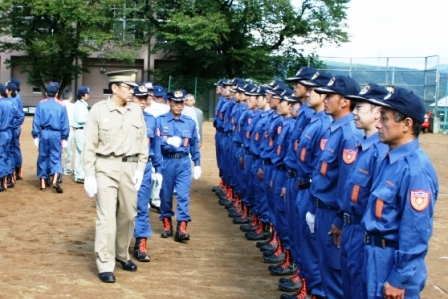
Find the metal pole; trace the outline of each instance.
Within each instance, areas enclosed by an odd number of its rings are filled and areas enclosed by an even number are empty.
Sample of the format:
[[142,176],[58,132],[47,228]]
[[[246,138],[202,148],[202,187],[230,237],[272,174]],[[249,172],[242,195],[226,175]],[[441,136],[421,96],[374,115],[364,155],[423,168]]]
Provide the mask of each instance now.
[[423,93],[423,97],[424,103],[426,102],[426,98],[427,84],[427,77],[428,61],[428,57],[425,57],[425,63],[424,78]]
[[171,89],[171,81],[172,77],[170,76],[169,75],[168,89],[169,92]]
[[440,77],[439,60],[439,55],[437,55],[437,60],[436,77],[436,88],[434,96],[435,104],[435,110],[432,112],[435,113],[438,111],[438,102],[440,90]]
[[387,87],[388,83],[388,77],[389,61],[389,57],[387,57],[386,62],[386,67],[385,80],[385,84]]
[[350,63],[349,76],[352,77],[352,59],[354,58],[350,58]]
[[195,77],[195,85],[194,92],[194,96],[196,99],[197,87],[197,77]]

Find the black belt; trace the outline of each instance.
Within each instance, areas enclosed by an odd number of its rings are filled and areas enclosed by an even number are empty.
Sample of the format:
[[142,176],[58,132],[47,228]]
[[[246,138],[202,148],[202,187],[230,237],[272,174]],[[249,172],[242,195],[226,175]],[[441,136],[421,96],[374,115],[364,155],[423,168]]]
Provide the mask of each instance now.
[[167,159],[180,159],[188,156],[190,154],[186,153],[180,153],[176,154],[163,154],[163,157]]
[[366,232],[364,235],[364,242],[366,245],[370,245],[379,247],[384,248],[389,247],[394,248],[398,248],[398,242],[386,239],[383,238],[379,236],[371,235]]
[[286,171],[287,169],[285,165],[279,165],[274,167],[276,168],[274,169],[282,171]]
[[237,148],[243,148],[244,146],[244,144],[243,143],[235,142]]
[[298,177],[298,175],[297,171],[293,170],[288,170],[287,177],[290,178],[294,178]]
[[320,199],[316,198],[314,198],[315,204],[317,208],[324,209],[334,210],[336,211],[339,209],[337,208],[328,206],[323,203]]
[[[51,128],[45,127],[41,127],[41,130],[58,131],[60,130],[56,130]],[[13,129],[12,127],[11,129]]]
[[298,189],[300,190],[309,189],[311,186],[311,179],[307,178],[299,178],[298,183]]
[[253,160],[256,160],[260,158],[260,157],[261,156],[257,155],[250,154],[250,155]]
[[83,127],[72,127],[76,130],[82,130],[85,128]]
[[263,165],[272,165],[272,161],[269,159],[263,159]]
[[223,132],[221,133],[223,137],[227,137],[231,136],[232,133],[230,132]]
[[360,224],[362,219],[362,216],[347,214],[349,213],[344,213],[343,216],[344,223],[349,225],[354,224]]
[[97,157],[103,158],[105,159],[112,158],[117,159],[121,158],[121,161],[124,162],[138,162],[138,155],[126,156],[115,156],[111,155],[109,156],[98,154],[97,153]]

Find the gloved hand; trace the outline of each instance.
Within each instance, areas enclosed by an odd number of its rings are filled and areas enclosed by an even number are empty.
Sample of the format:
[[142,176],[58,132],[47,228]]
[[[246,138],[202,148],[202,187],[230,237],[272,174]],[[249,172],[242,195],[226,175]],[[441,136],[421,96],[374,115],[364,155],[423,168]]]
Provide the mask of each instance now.
[[142,183],[143,177],[143,172],[139,170],[136,170],[134,175],[133,180],[135,191],[139,191],[140,188]]
[[85,177],[84,182],[84,188],[86,192],[89,197],[94,197],[97,192],[97,185],[96,178],[94,177]]
[[198,180],[200,177],[202,173],[201,166],[194,166],[193,172],[193,176],[195,180]]
[[161,188],[162,184],[163,178],[162,174],[158,173],[155,173],[154,175],[154,179],[156,183],[156,186],[160,186]]
[[155,168],[153,166],[151,169],[151,173],[154,174],[155,172]]
[[167,138],[167,144],[169,144],[175,147],[179,147],[181,143],[181,138],[177,136],[175,136]]
[[309,227],[311,233],[314,233],[314,227],[315,219],[315,215],[310,213],[311,212],[307,212],[306,215],[306,220],[307,224]]
[[62,140],[62,148],[66,149],[64,148],[66,148],[68,143],[67,140]]
[[34,145],[37,147],[39,147],[39,138],[37,137],[38,138],[34,138]]

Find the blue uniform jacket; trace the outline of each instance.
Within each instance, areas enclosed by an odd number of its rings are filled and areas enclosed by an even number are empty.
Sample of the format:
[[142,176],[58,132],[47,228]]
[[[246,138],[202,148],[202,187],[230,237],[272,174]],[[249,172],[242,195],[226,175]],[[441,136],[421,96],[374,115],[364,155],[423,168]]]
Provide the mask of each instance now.
[[270,118],[268,121],[268,125],[267,129],[264,133],[261,149],[260,157],[263,159],[270,159],[271,157],[272,152],[274,152],[276,147],[275,146],[275,141],[278,134],[278,127],[280,127],[284,117],[279,115],[278,113],[274,111],[271,115],[270,113]]
[[23,114],[22,112],[17,110],[16,106],[9,100],[4,98],[2,98],[1,100],[0,98],[1,107],[0,118],[0,131],[3,131],[18,128],[23,122]]
[[295,119],[288,117],[289,118],[284,118],[282,123],[277,129],[278,134],[276,139],[274,143],[275,149],[271,154],[270,158],[274,166],[279,166],[284,165],[284,158],[286,154],[286,150],[288,143],[290,137],[293,132],[295,121]]
[[67,111],[65,107],[62,102],[54,98],[48,98],[40,101],[36,108],[33,121],[33,127],[32,134],[33,138],[39,137],[43,128],[48,129],[54,131],[61,131],[61,140],[67,140],[69,135],[69,124],[68,120]]
[[[178,119],[174,118],[172,112],[165,113],[157,118],[157,134],[160,138],[161,143],[162,155],[170,155],[175,154],[190,153],[195,166],[200,166],[200,154],[198,146],[198,138],[195,121],[189,117],[181,114]],[[179,147],[175,147],[167,143],[167,138],[177,136],[181,138],[181,143]]]
[[261,146],[264,134],[268,125],[268,122],[273,111],[271,108],[270,110],[264,111],[258,110],[259,112],[257,119],[253,121],[251,125],[248,129],[246,133],[246,138],[248,142],[249,147],[248,148],[251,154],[259,156],[262,150]]
[[154,168],[156,173],[161,173],[162,163],[162,159],[160,140],[156,134],[157,123],[156,122],[156,118],[150,114],[144,111],[143,113],[146,125],[146,129],[148,141],[148,157],[151,158],[152,165]]
[[[249,139],[245,137],[247,137],[247,133],[253,123],[253,119],[256,118],[259,113],[259,111],[254,111],[250,109],[247,109],[243,115],[241,116],[240,121],[242,124],[241,129],[241,133],[243,136],[243,144],[244,154],[249,148]],[[241,154],[241,151],[238,153]]]
[[383,238],[398,242],[398,247],[395,252],[395,264],[392,269],[387,280],[393,286],[399,288],[405,288],[410,279],[420,267],[427,253],[429,240],[432,235],[432,229],[434,209],[439,190],[438,179],[434,168],[431,162],[419,145],[419,139],[413,141],[398,147],[390,151],[380,165],[380,171],[373,184],[367,208],[361,223],[369,234],[379,234]]
[[214,127],[217,128],[217,124],[219,117],[219,112],[221,108],[225,101],[225,97],[221,96],[220,96],[217,104],[215,108],[215,111],[213,119],[214,119],[213,124]]
[[[350,170],[357,157],[357,145],[362,140],[363,134],[355,126],[353,119],[353,114],[351,113],[333,122],[321,140],[321,143],[326,143],[323,152],[318,161],[313,173],[310,191],[313,197],[317,198],[323,202],[326,206],[339,210],[342,208],[343,190]],[[343,223],[342,217],[336,217],[333,223],[336,227],[341,228]]]
[[344,189],[343,204],[343,212],[353,215],[362,216],[365,211],[370,193],[371,186],[374,178],[378,172],[379,166],[384,158],[388,150],[388,146],[385,144],[380,142],[378,133],[375,133],[368,138],[363,140],[358,146],[358,156],[351,169]]
[[9,98],[4,99],[10,103],[15,107],[12,121],[11,126],[12,129],[16,129],[20,127],[23,123],[25,118],[25,115],[23,111],[23,107],[21,103],[20,101],[20,103],[14,98],[9,97]]
[[224,130],[224,125],[225,115],[228,109],[230,104],[234,101],[232,97],[232,99],[225,99],[225,97],[222,103],[219,108],[216,120],[216,127],[218,131],[223,132]]

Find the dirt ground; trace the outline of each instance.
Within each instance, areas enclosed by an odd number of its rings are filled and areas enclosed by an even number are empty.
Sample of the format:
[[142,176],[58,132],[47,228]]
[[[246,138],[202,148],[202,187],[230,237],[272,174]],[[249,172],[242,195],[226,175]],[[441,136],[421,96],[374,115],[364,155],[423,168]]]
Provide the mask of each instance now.
[[[193,220],[188,228],[192,240],[184,244],[174,242],[174,238],[164,239],[160,238],[162,227],[157,214],[150,212],[153,235],[148,242],[148,249],[151,256],[151,263],[138,263],[138,271],[134,273],[123,271],[118,264],[115,271],[117,282],[113,284],[103,284],[98,279],[94,253],[94,230],[96,215],[94,199],[88,198],[82,185],[73,183],[73,177],[64,176],[64,194],[56,194],[53,189],[40,192],[36,175],[37,152],[30,135],[32,118],[28,116],[24,124],[21,142],[24,160],[24,178],[12,189],[0,194],[0,298],[278,298],[282,292],[277,290],[278,278],[270,275],[254,242],[247,241],[237,225],[233,225],[224,208],[217,204],[217,199],[210,190],[218,181],[214,147],[213,128],[211,123],[204,123],[204,141],[202,149],[202,178],[192,184],[190,211]],[[423,147],[431,158],[438,172],[440,187],[434,224],[434,233],[427,258],[428,278],[422,298],[448,298],[448,206],[446,202],[448,195],[448,155],[448,135],[424,134],[420,139]]]

